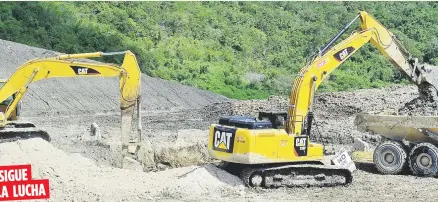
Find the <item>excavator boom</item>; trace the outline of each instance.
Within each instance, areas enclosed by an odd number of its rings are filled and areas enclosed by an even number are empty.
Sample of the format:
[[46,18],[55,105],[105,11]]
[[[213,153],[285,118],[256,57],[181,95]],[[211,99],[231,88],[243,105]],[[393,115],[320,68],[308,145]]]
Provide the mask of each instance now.
[[[438,89],[438,69],[428,68],[428,65],[419,64],[418,59],[412,57],[406,49],[396,38],[394,34],[392,33],[366,12],[361,11],[356,18],[352,21],[325,46],[319,54],[311,60],[310,64],[302,68],[294,82],[290,97],[290,101],[288,109],[288,115],[286,125],[286,131],[290,134],[298,135],[303,134],[309,135],[313,118],[312,105],[314,95],[318,87],[325,78],[351,56],[361,47],[369,42],[377,48],[396,68],[412,82],[422,88],[428,88],[432,87]],[[331,48],[330,47],[359,17],[361,30],[355,32],[346,39]]]

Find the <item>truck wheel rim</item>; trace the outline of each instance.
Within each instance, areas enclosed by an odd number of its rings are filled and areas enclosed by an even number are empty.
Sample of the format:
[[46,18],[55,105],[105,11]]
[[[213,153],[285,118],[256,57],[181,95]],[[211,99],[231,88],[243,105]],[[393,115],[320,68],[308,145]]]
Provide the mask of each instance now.
[[385,161],[389,164],[393,163],[395,158],[393,153],[389,152],[387,153],[385,153],[384,158]]
[[422,169],[427,169],[431,167],[432,166],[431,161],[432,163],[432,159],[430,155],[426,153],[422,153],[418,155],[416,162],[418,166]]
[[388,166],[390,166],[396,163],[396,156],[395,152],[391,150],[386,150],[388,151],[383,152],[382,159],[383,159],[383,163]]

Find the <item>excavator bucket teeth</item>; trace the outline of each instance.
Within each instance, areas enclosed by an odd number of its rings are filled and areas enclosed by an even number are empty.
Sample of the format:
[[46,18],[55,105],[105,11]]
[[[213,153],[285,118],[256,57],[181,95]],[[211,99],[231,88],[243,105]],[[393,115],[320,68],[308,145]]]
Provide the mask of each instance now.
[[36,128],[34,124],[30,123],[8,123],[6,127],[2,129],[0,129],[0,142],[10,142],[14,141],[19,140],[34,138],[41,138],[45,140],[50,142],[51,138],[49,134],[45,131],[41,129]]

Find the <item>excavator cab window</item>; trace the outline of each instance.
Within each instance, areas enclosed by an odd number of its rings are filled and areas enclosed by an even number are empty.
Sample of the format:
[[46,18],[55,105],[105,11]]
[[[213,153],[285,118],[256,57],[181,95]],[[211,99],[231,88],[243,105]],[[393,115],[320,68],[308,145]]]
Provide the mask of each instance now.
[[13,96],[10,96],[9,98],[0,103],[0,105],[3,105],[8,106],[11,102],[13,100]]
[[272,127],[276,129],[282,129],[285,124],[285,123],[287,116],[287,112],[259,112],[259,115],[258,119],[261,120],[268,120],[272,123]]
[[[14,98],[14,96],[11,96],[9,97],[5,100],[0,103],[0,105],[8,106]],[[4,84],[4,82],[0,82],[0,89]]]

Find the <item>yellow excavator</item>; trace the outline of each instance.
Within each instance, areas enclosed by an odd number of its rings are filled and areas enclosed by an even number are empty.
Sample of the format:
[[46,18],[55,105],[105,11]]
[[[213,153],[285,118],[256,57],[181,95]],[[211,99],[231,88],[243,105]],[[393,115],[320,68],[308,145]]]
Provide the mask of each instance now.
[[[0,80],[0,142],[39,137],[48,141],[52,140],[50,136],[46,131],[39,129],[32,123],[19,121],[21,106],[20,101],[28,89],[30,84],[45,79],[54,78],[77,77],[119,77],[120,85],[121,132],[121,136],[122,148],[125,153],[124,155],[132,158],[136,158],[135,156],[138,151],[141,138],[140,133],[141,129],[140,120],[140,89],[141,73],[135,55],[129,50],[127,51],[106,53],[102,52],[73,54],[64,54],[52,57],[34,59],[29,61],[17,68],[13,74],[6,80]],[[79,61],[78,59],[83,59],[94,58],[114,55],[124,55],[122,66],[94,61],[90,62]],[[137,105],[138,134],[132,134],[132,119]]]
[[[352,182],[352,174],[350,170],[344,167],[324,163],[324,149],[323,145],[311,142],[310,138],[313,116],[312,106],[315,93],[322,81],[361,47],[369,42],[377,48],[398,70],[408,77],[411,82],[423,87],[436,89],[437,84],[436,69],[428,69],[423,65],[419,64],[418,59],[412,57],[392,33],[365,11],[360,11],[356,17],[350,22],[319,51],[299,73],[294,82],[292,88],[287,112],[259,112],[259,117],[241,116],[233,116],[221,117],[218,124],[212,124],[209,129],[209,136],[208,149],[211,157],[220,160],[226,164],[225,169],[233,173],[238,174],[247,186],[254,187],[332,186],[345,185]],[[360,22],[360,29],[338,44],[332,46],[358,18]]]

